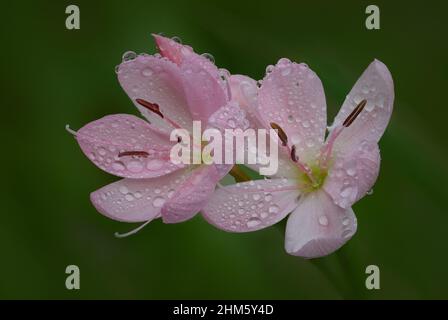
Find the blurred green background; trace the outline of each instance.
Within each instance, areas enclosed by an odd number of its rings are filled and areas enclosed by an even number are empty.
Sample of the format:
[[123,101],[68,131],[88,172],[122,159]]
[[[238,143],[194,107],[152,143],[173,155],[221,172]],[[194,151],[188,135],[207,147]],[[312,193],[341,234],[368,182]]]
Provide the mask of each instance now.
[[[385,298],[448,298],[447,213],[446,207],[448,170],[446,166],[447,152],[444,135],[446,127],[447,45],[446,2],[430,0],[417,4],[401,1],[176,1],[12,1],[2,4],[2,151],[3,183],[0,231],[0,298],[59,298],[63,299],[118,298],[158,299],[171,298],[252,298],[275,299],[344,298],[374,299]],[[113,238],[114,231],[129,231],[134,225],[116,222],[99,215],[88,200],[89,192],[117,179],[98,169],[83,155],[74,139],[63,129],[67,122],[75,129],[106,114],[137,112],[118,84],[114,70],[125,50],[154,53],[155,48],[150,36],[153,31],[179,37],[200,52],[211,52],[220,67],[258,79],[263,78],[265,67],[283,57],[307,63],[321,77],[326,91],[329,119],[333,118],[346,95],[365,67],[376,57],[385,62],[393,74],[396,92],[395,109],[389,126],[381,141],[382,169],[373,194],[355,205],[359,226],[357,235],[337,253],[311,262],[284,253],[284,224],[249,234],[229,234],[211,227],[199,216],[185,223],[170,226],[156,220],[137,235],[124,239]],[[65,290],[65,267],[70,264],[79,265],[81,272],[81,291]],[[77,3],[81,12],[81,29],[73,32],[65,28],[65,7]],[[377,264],[381,271],[381,289],[369,291],[364,286],[366,265]],[[381,30],[368,31],[365,26],[367,4],[377,4],[381,11]]]

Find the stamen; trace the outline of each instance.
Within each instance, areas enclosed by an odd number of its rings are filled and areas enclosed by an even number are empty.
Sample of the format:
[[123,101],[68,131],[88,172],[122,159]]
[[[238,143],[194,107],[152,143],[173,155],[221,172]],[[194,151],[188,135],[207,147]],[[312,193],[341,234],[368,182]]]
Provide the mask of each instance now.
[[174,121],[164,116],[160,110],[158,104],[152,103],[147,101],[143,99],[139,99],[140,98],[136,99],[136,101],[137,103],[146,108],[152,112],[156,114],[166,121],[174,127],[177,128],[181,128],[181,126]]
[[149,220],[147,221],[138,227],[126,233],[122,234],[115,232],[115,234],[114,234],[116,238],[124,238],[134,234],[138,232],[145,227],[148,223],[152,221],[153,220]]
[[136,99],[136,101],[137,103],[160,116],[162,118],[164,118],[164,116],[160,111],[160,109],[158,105],[154,103],[149,102],[143,99]]
[[277,131],[278,136],[281,141],[283,146],[286,146],[287,144],[288,139],[286,134],[282,128],[277,124],[273,122],[271,122],[270,125],[274,130],[278,130]]
[[349,127],[358,116],[365,106],[367,102],[367,100],[365,99],[360,102],[346,119],[343,123],[344,128],[345,127]]
[[292,145],[291,150],[291,157],[292,161],[297,162],[298,162],[299,159],[297,155],[296,154],[296,149],[295,145]]
[[123,151],[125,152],[120,152],[118,155],[118,157],[129,156],[138,156],[145,157],[145,158],[149,156],[149,153],[145,151]]
[[66,131],[67,131],[76,137],[77,133],[77,132],[71,129],[67,123],[65,127]]

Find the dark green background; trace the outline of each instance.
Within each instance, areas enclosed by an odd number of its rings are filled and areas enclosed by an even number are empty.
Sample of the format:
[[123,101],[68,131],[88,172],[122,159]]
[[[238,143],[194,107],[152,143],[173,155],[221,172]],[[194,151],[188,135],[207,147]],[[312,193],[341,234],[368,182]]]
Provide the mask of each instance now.
[[[0,298],[268,298],[300,299],[305,298],[448,298],[447,215],[447,153],[445,139],[447,116],[447,49],[446,4],[442,1],[426,1],[414,4],[404,1],[200,1],[12,1],[2,4],[2,117],[2,162],[3,174],[0,231]],[[395,80],[395,109],[389,126],[381,142],[382,168],[373,193],[354,206],[360,224],[356,236],[336,254],[312,262],[288,255],[283,250],[284,224],[249,234],[229,234],[211,227],[199,216],[185,223],[168,226],[156,220],[137,235],[126,239],[114,239],[114,231],[126,231],[135,226],[109,220],[96,212],[88,198],[90,192],[117,179],[97,169],[83,154],[74,139],[63,129],[67,122],[75,129],[106,114],[137,113],[118,83],[114,70],[125,50],[153,53],[152,31],[180,37],[198,51],[213,53],[219,66],[260,79],[264,74],[265,67],[283,57],[305,62],[321,76],[326,92],[329,120],[335,115],[345,96],[366,66],[376,57],[388,65]],[[65,28],[65,6],[76,3],[81,9],[81,30],[71,32]],[[365,28],[365,6],[372,3],[379,5],[381,12],[381,30],[369,31]],[[65,266],[75,264],[81,268],[81,291],[65,290]],[[381,290],[365,290],[365,267],[374,263],[381,268]]]

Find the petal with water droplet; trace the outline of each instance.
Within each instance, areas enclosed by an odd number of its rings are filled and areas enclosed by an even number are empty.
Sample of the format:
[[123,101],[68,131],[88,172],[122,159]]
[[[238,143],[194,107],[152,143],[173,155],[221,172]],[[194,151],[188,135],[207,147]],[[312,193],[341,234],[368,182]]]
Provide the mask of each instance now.
[[367,103],[363,110],[348,128],[344,128],[340,136],[336,139],[334,148],[343,152],[348,152],[359,147],[361,141],[366,140],[370,142],[378,142],[385,130],[389,121],[393,109],[394,95],[394,86],[391,74],[386,66],[380,60],[374,60],[367,68],[360,77],[345,100],[332,126],[333,129],[342,124],[358,104],[365,99]]
[[356,231],[357,227],[357,223],[356,218],[351,208],[343,209],[333,203],[332,199],[322,190],[308,194],[303,197],[298,206],[288,219],[286,230],[285,245],[285,249],[289,254],[306,258],[315,258],[324,256],[330,254],[338,249],[350,239]]
[[103,187],[96,191],[91,193],[90,198],[93,204],[100,213],[112,219],[127,222],[141,222],[151,220],[159,216],[163,205],[175,188],[185,180],[186,176],[184,169],[161,177],[149,179],[123,179]]
[[122,87],[143,115],[154,125],[164,132],[169,134],[174,127],[169,124],[157,114],[149,110],[136,102],[136,99],[142,99],[153,104],[157,104],[161,112],[166,118],[170,119],[186,130],[190,130],[192,126],[192,117],[189,111],[187,99],[185,92],[185,78],[178,66],[168,60],[147,55],[140,55],[134,60],[123,62],[119,67],[118,78]]
[[180,169],[183,165],[174,165],[170,160],[170,152],[173,142],[170,142],[167,136],[161,134],[145,121],[132,115],[119,114],[117,115],[110,115],[89,123],[80,129],[76,134],[76,138],[82,150],[96,166],[111,174],[122,177],[133,178],[146,178],[157,177]]
[[177,223],[187,220],[191,218],[202,209],[211,196],[215,189],[216,184],[219,180],[220,176],[216,168],[212,165],[202,165],[189,173],[188,176],[182,184],[178,185],[175,192],[169,200],[164,205],[162,211],[162,218],[165,223]]
[[313,71],[303,64],[289,63],[278,63],[270,74],[266,76],[260,89],[258,99],[261,117],[265,123],[265,127],[269,128],[271,123],[275,123],[283,129],[287,136],[289,145],[295,144],[297,148],[299,157],[305,162],[313,159],[316,153],[322,145],[326,128],[326,106],[325,97],[321,81]]
[[297,200],[300,194],[295,181],[284,179],[272,179],[268,180],[259,180],[241,183],[218,189],[202,211],[205,219],[210,223],[220,229],[232,232],[246,232],[260,230],[276,223],[282,219],[297,206]]
[[379,174],[380,162],[380,155],[378,146],[376,142],[362,141],[357,149],[350,150],[351,154],[336,153],[332,162],[332,165],[323,187],[332,198],[336,204],[343,208],[348,208],[365,195],[373,186]]

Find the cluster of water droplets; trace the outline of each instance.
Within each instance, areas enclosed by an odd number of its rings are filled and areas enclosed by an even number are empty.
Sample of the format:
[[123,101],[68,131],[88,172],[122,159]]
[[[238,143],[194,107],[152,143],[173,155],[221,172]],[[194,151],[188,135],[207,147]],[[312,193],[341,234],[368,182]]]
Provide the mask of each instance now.
[[149,180],[145,182],[137,180],[129,180],[126,182],[123,180],[119,183],[109,185],[98,191],[93,199],[95,203],[103,207],[108,207],[108,211],[115,215],[124,217],[128,214],[136,215],[136,213],[144,215],[151,211],[147,204],[151,205],[155,213],[163,206],[168,199],[172,198],[175,193],[176,186],[185,180],[181,176],[171,181],[161,182],[159,178],[157,182]]
[[[133,120],[125,119],[116,117],[114,120],[99,120],[92,124],[80,130],[78,137],[84,151],[88,156],[97,166],[106,171],[121,176],[132,176],[136,178],[151,176],[151,172],[165,173],[169,173],[178,168],[168,160],[170,150],[168,146],[155,145],[151,138],[151,132],[147,132],[148,128],[146,126],[142,127]],[[123,155],[128,151],[140,150],[145,152],[143,154],[129,155]],[[122,132],[127,132],[127,135],[123,135]],[[109,137],[114,137],[113,141]]]
[[282,214],[285,208],[281,205],[291,205],[291,203],[298,201],[299,191],[291,192],[288,199],[284,199],[285,202],[278,202],[278,197],[276,197],[276,190],[283,188],[287,186],[293,188],[293,186],[290,181],[286,179],[282,179],[280,183],[270,180],[266,180],[260,185],[260,181],[254,182],[238,183],[230,188],[222,191],[222,201],[216,201],[212,210],[215,215],[214,219],[218,221],[221,226],[231,231],[253,230],[272,224],[283,218]]

